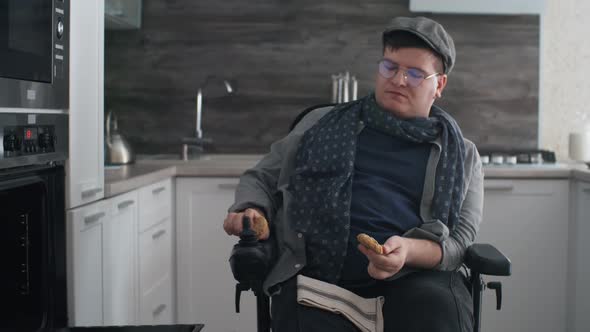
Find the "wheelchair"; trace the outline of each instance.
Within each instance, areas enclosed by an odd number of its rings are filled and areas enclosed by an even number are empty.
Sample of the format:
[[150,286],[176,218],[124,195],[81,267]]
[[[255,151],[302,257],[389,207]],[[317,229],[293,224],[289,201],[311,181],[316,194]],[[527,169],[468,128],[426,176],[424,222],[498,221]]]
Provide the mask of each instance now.
[[[276,254],[276,250],[272,238],[265,241],[259,241],[250,226],[250,220],[244,216],[243,225],[243,231],[238,242],[233,248],[229,260],[232,272],[236,281],[235,298],[236,312],[239,312],[240,298],[241,292],[252,290],[256,296],[257,308],[257,332],[269,332],[271,324],[270,309],[270,300],[263,290],[263,282],[270,270]],[[485,289],[495,290],[496,300],[496,309],[501,311],[502,297],[502,283],[493,281],[486,283],[482,275],[495,276],[511,276],[511,261],[491,244],[474,243],[467,249],[464,261],[469,290],[472,296],[474,313],[474,332],[480,332],[481,318],[482,297]],[[333,106],[336,104],[323,104],[310,107],[301,112],[291,124],[289,130],[293,129],[298,122],[308,113],[318,108]]]

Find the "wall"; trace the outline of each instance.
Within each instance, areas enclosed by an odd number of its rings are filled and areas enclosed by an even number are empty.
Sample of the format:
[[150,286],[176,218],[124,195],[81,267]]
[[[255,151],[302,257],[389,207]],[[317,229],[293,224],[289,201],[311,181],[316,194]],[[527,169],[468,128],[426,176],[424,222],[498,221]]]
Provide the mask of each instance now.
[[[118,112],[121,131],[127,135],[136,150],[141,153],[179,153],[182,137],[194,135],[196,91],[208,75],[216,75],[230,79],[237,91],[236,95],[224,96],[220,86],[211,86],[204,99],[203,130],[205,135],[213,139],[212,152],[241,153],[267,152],[269,144],[285,134],[291,120],[306,106],[331,101],[331,74],[348,70],[359,78],[359,96],[370,92],[373,84],[377,61],[381,55],[380,33],[390,19],[398,15],[408,15],[408,0],[369,0],[360,2],[349,0],[260,0],[252,1],[230,0],[219,2],[199,0],[144,0],[142,29],[133,31],[106,31],[106,108]],[[435,19],[440,21],[454,37],[457,47],[457,64],[449,79],[449,83],[439,104],[456,117],[465,134],[481,148],[497,146],[516,148],[537,147],[538,107],[539,20],[536,16],[435,15]]]
[[542,98],[540,98],[540,147],[556,150],[558,158],[565,159],[568,155],[568,136],[570,132],[581,130],[590,123],[590,114],[589,110],[590,100],[590,81],[587,76],[590,71],[590,43],[586,37],[588,33],[588,19],[587,15],[590,11],[590,2],[583,0],[549,0],[542,21],[541,29],[542,33],[541,52],[541,88]]

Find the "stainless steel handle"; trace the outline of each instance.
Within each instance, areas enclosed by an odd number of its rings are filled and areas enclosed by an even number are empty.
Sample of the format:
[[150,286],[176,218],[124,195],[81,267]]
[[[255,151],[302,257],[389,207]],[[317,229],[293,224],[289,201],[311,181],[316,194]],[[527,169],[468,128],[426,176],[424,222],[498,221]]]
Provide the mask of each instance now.
[[154,239],[154,240],[160,237],[166,233],[166,230],[161,230],[157,232],[152,235],[152,239]]
[[87,198],[95,195],[101,192],[102,191],[102,187],[98,187],[96,188],[90,189],[82,191],[81,195],[82,197],[83,198]]
[[133,200],[127,200],[122,202],[117,205],[118,209],[121,209],[119,210],[126,208],[131,205],[135,203],[134,202]]
[[156,316],[163,312],[166,308],[167,306],[165,304],[161,304],[154,310],[153,311],[153,316]]
[[514,185],[510,184],[486,184],[488,185],[484,185],[484,190],[501,191],[511,191],[514,189]]
[[85,224],[90,224],[95,222],[104,217],[107,214],[104,212],[99,212],[85,217],[84,220]]
[[156,195],[165,190],[167,188],[163,187],[159,187],[157,188],[152,190],[152,194],[155,195]]
[[238,183],[222,183],[217,185],[219,189],[229,190],[233,190],[237,189],[238,185]]

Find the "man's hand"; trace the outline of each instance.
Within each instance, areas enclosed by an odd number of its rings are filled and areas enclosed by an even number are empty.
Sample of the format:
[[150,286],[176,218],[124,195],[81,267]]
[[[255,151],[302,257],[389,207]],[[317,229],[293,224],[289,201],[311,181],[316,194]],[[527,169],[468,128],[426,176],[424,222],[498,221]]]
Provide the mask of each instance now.
[[408,239],[397,236],[392,236],[383,245],[383,254],[378,254],[368,249],[364,246],[359,244],[358,249],[369,259],[368,274],[375,279],[382,280],[391,277],[400,271],[406,263],[409,247]]
[[375,279],[382,280],[390,277],[396,274],[405,266],[427,269],[435,268],[440,262],[442,258],[442,249],[439,244],[429,240],[408,238],[397,236],[391,236],[383,245],[383,254],[381,255],[374,252],[361,245],[357,248],[369,259],[368,272],[371,277]]
[[[228,213],[228,214],[224,221],[223,227],[225,231],[228,235],[234,235],[238,236],[242,233],[243,227],[242,220],[244,216],[248,216],[251,221],[251,228],[254,229],[260,223],[266,222],[264,215],[261,211],[255,208],[249,208],[244,211],[237,213]],[[264,240],[268,239],[269,235],[269,231],[268,227],[265,227],[263,233],[259,236],[259,240]]]

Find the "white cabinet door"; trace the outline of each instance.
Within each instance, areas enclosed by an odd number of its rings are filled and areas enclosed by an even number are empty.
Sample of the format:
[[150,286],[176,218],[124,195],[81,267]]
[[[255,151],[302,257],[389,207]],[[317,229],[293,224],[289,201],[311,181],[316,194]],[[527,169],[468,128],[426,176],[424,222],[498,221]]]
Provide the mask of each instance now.
[[235,189],[238,182],[238,178],[176,178],[176,185],[177,295],[178,323],[204,323],[206,331],[212,332],[247,331],[256,331],[256,305],[254,295],[250,292],[242,294],[240,314],[235,313],[235,304],[234,300],[236,283],[231,272],[228,260],[233,245],[237,243],[237,238],[228,236],[223,230],[222,225],[228,208],[233,202]]
[[477,242],[493,244],[512,260],[512,277],[487,277],[486,281],[501,280],[503,285],[503,302],[501,311],[495,310],[495,297],[492,291],[485,292],[482,314],[482,332],[508,331],[521,332],[547,332],[564,331],[566,327],[566,281],[567,269],[568,213],[569,180],[485,180],[484,216]]
[[104,264],[108,261],[108,249],[105,245],[109,232],[108,226],[109,210],[107,203],[102,200],[93,204],[73,210],[67,212],[67,225],[68,293],[69,325],[74,326],[103,326],[103,296],[104,292],[103,275]]
[[138,205],[138,194],[136,190],[122,195],[114,197],[108,200],[111,212],[111,217],[109,221],[109,235],[105,243],[108,253],[103,272],[105,289],[104,298],[104,325],[137,325],[138,296],[137,289],[137,245]]
[[100,199],[104,196],[104,148],[103,144],[104,90],[104,0],[95,0],[91,1],[71,1],[70,6],[70,91],[69,112],[70,116],[68,173],[67,180],[67,208],[73,208]]
[[574,196],[573,203],[573,211],[572,222],[570,226],[570,246],[569,257],[570,277],[568,281],[569,288],[568,325],[568,331],[577,332],[587,331],[590,324],[590,260],[586,257],[590,251],[590,183],[574,182],[573,188],[572,192]]

